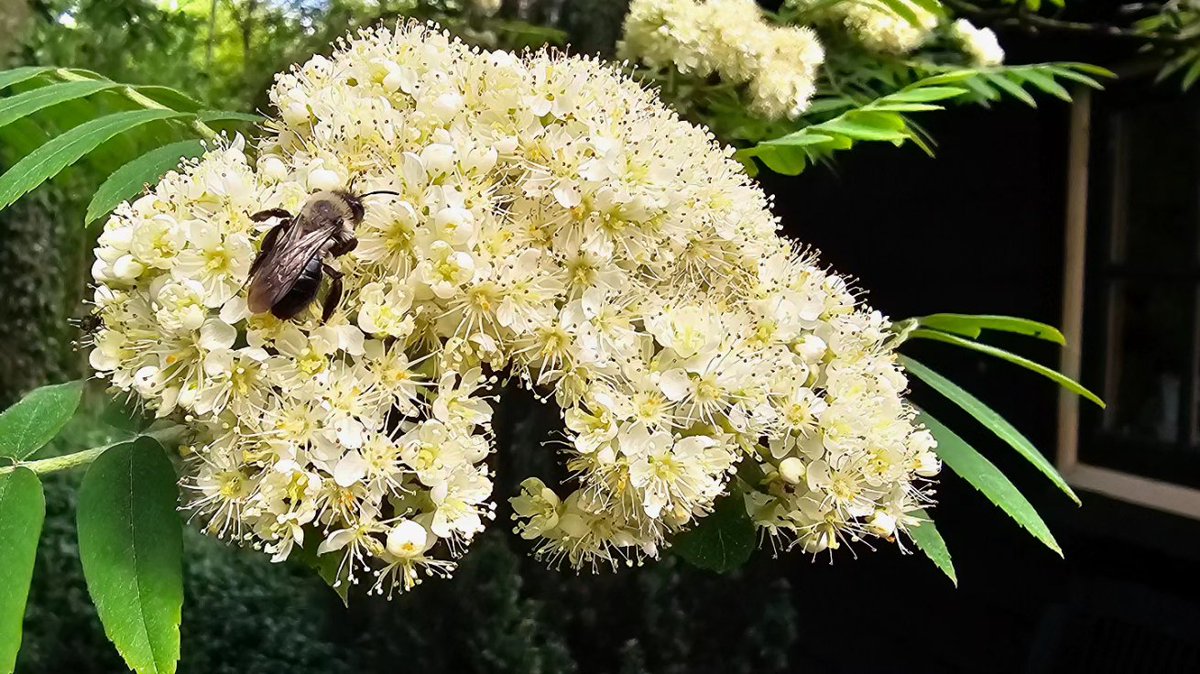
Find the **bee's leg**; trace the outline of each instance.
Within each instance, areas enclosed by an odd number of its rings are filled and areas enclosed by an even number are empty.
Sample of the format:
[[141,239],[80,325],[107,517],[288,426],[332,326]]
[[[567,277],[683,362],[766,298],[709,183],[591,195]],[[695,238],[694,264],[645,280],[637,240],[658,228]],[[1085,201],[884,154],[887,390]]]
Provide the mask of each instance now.
[[263,240],[259,252],[252,263],[248,276],[253,276],[264,258],[273,248],[279,236],[288,223],[280,223],[267,232]]
[[285,209],[279,208],[275,208],[258,212],[250,216],[252,221],[261,222],[273,218],[280,218],[286,220],[290,220],[294,217],[290,212]]
[[344,274],[334,269],[327,264],[322,264],[322,269],[331,279],[331,285],[323,303],[322,322],[327,322],[332,316],[340,303],[343,290],[343,284],[342,279]]
[[335,257],[339,257],[353,251],[357,246],[358,242],[353,233],[345,229],[340,229],[332,235],[333,245],[329,248],[329,252]]

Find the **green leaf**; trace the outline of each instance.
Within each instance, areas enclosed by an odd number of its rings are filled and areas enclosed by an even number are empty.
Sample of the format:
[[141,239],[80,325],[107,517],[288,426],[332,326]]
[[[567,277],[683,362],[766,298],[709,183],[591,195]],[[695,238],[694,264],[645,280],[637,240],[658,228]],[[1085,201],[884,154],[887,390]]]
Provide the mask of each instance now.
[[0,177],[0,209],[6,208],[22,196],[78,160],[106,141],[124,132],[152,121],[187,117],[187,114],[167,110],[150,109],[127,111],[113,114],[84,123],[52,139],[23,158]]
[[1048,478],[1061,490],[1077,504],[1082,504],[1078,497],[1046,457],[1022,434],[1009,422],[996,412],[972,395],[941,375],[915,360],[906,356],[898,356],[905,370],[923,381],[967,412],[1015,450]]
[[827,142],[834,139],[830,136],[814,132],[806,132],[803,130],[774,139],[765,141],[760,145],[773,146],[782,146],[799,147]]
[[1066,344],[1065,336],[1056,328],[1047,324],[1027,319],[996,315],[979,315],[948,313],[941,313],[916,318],[920,326],[964,336],[973,339],[978,338],[983,330],[992,330],[1019,334],[1052,342],[1061,346]]
[[1091,76],[1070,68],[1054,66],[1049,69],[1055,76],[1084,84],[1084,85],[1097,90],[1103,89],[1103,85]]
[[322,535],[316,528],[305,528],[304,543],[293,550],[289,560],[293,560],[317,572],[318,576],[339,596],[344,606],[349,607],[349,595],[351,583],[347,577],[349,569],[342,569],[342,563],[347,553],[343,550],[319,555],[317,553]]
[[921,412],[917,418],[918,423],[924,424],[937,441],[936,453],[948,467],[978,490],[1036,538],[1062,557],[1062,550],[1045,524],[1034,508],[1008,479],[990,462],[955,433],[925,412]]
[[21,644],[23,619],[35,561],[37,546],[45,514],[44,494],[39,480],[33,472],[19,467],[15,472],[0,475],[0,674],[10,674],[14,671],[17,655]]
[[202,122],[208,123],[213,122],[246,122],[258,124],[267,121],[265,117],[254,114],[231,111],[216,111],[210,110],[197,113],[197,119]]
[[320,577],[338,596],[345,607],[349,608],[349,595],[351,584],[348,575],[349,569],[343,563],[345,554],[339,554],[327,553],[316,558],[314,566]]
[[984,75],[991,84],[1002,90],[1011,96],[1023,102],[1031,107],[1037,108],[1037,103],[1033,96],[1026,91],[1018,84],[1001,74],[988,73]]
[[144,85],[135,87],[137,92],[163,105],[181,112],[195,112],[203,108],[204,104],[198,100],[173,88],[155,85]]
[[913,512],[914,515],[922,520],[919,526],[909,527],[907,532],[917,546],[953,583],[957,588],[957,577],[950,554],[944,540],[926,511],[921,509]]
[[911,26],[921,28],[922,24],[912,5],[910,5],[904,0],[874,0],[898,17],[899,17]]
[[874,126],[862,123],[856,119],[843,119],[838,118],[818,125],[822,132],[840,134],[856,140],[879,141],[903,140],[908,138],[908,134],[890,127]]
[[1039,89],[1056,97],[1068,102],[1072,100],[1069,92],[1061,85],[1054,81],[1053,77],[1040,70],[1034,69],[1022,69],[1019,75]]
[[781,149],[769,147],[762,147],[753,155],[759,158],[766,167],[782,175],[794,176],[802,173],[809,163],[807,156],[802,150]]
[[1070,378],[1052,369],[1035,362],[1001,349],[950,334],[922,328],[918,328],[909,333],[909,338],[920,338],[943,342],[989,355],[1023,367],[1050,379],[1064,388],[1093,402],[1102,408],[1106,404],[1095,394]]
[[53,84],[27,91],[17,95],[0,99],[0,128],[14,121],[63,102],[85,97],[99,91],[116,87],[116,83],[100,81],[73,81]]
[[886,96],[885,100],[889,101],[915,103],[923,103],[954,98],[967,93],[966,89],[961,87],[941,86],[923,86],[919,87],[911,87]]
[[169,171],[177,167],[183,158],[194,158],[203,155],[205,149],[200,140],[188,140],[174,143],[149,151],[113,172],[95,193],[88,207],[84,224],[88,224],[112,211],[120,203],[140,194],[147,184],[156,182]]
[[55,69],[53,66],[26,66],[0,72],[0,89],[28,80]]
[[735,491],[717,502],[714,512],[699,521],[696,527],[677,536],[673,543],[673,550],[686,561],[696,567],[718,573],[724,573],[739,567],[749,559],[755,544],[755,528],[746,511],[742,495]]
[[87,585],[107,634],[130,668],[140,674],[169,674],[175,672],[180,650],[179,628],[183,595],[182,572],[182,526],[176,510],[178,495],[175,473],[160,444],[144,436],[131,443],[119,445],[103,453],[89,469],[80,488],[78,512],[79,549]]
[[73,416],[79,404],[83,388],[83,381],[74,381],[62,384],[42,387],[31,392],[21,400],[0,414],[0,457],[22,460],[30,456],[50,441]]
[[1200,58],[1192,63],[1184,75],[1181,81],[1181,87],[1183,91],[1187,91],[1195,82],[1200,76]]

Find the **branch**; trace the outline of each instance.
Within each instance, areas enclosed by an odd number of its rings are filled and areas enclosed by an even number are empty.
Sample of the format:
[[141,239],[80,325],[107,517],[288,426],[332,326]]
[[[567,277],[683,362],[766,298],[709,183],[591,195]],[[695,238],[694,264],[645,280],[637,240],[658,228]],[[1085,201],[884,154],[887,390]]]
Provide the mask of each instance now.
[[1159,46],[1173,47],[1194,43],[1200,35],[1195,29],[1174,34],[1140,32],[1135,29],[1119,27],[1107,24],[1055,19],[1026,12],[1023,5],[1018,4],[1012,9],[986,9],[965,0],[943,0],[945,4],[959,12],[984,20],[989,20],[993,26],[1018,28],[1032,34],[1043,31],[1089,35],[1104,38],[1111,38],[1138,41]]
[[110,448],[133,441],[141,437],[150,437],[165,445],[178,442],[185,437],[186,432],[182,426],[169,426],[153,431],[143,433],[98,447],[50,458],[26,462],[20,461],[12,465],[0,467],[0,475],[11,473],[20,468],[25,468],[39,475],[43,475],[90,464],[102,454]]
[[[144,108],[152,109],[173,110],[153,100],[137,91],[134,87],[126,85],[115,90],[124,98]],[[190,123],[191,128],[203,138],[209,140],[218,138],[218,133],[206,124],[194,118]],[[55,77],[67,81],[90,81],[92,78],[77,74],[66,68],[56,68],[51,74]]]

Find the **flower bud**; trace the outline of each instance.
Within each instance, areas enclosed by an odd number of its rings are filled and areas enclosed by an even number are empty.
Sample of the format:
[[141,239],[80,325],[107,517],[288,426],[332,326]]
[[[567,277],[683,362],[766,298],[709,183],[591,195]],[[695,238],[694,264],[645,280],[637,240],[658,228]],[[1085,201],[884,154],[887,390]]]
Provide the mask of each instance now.
[[386,545],[388,553],[401,558],[410,559],[419,555],[425,551],[428,540],[428,531],[420,524],[411,520],[402,520],[388,533]]
[[798,484],[804,479],[805,473],[805,467],[803,462],[797,457],[787,457],[779,465],[778,470],[782,479],[790,484]]

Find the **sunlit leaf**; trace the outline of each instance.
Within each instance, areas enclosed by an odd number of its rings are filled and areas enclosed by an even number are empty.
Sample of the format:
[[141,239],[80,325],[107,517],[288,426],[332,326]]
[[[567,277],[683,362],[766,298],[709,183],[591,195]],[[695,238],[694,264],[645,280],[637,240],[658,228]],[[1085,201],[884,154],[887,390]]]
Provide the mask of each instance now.
[[89,469],[80,488],[78,511],[79,549],[87,585],[107,635],[131,669],[140,674],[169,674],[175,671],[180,651],[179,629],[183,596],[182,573],[182,527],[176,508],[178,496],[175,473],[160,444],[144,436],[131,443],[116,446],[104,452]]
[[8,87],[33,78],[55,69],[53,66],[25,66],[9,70],[0,71],[0,90]]
[[0,414],[0,457],[22,460],[28,457],[53,439],[74,414],[79,404],[83,388],[83,381],[74,381],[66,383],[42,387],[31,392],[15,404]]
[[1056,328],[1047,324],[1023,318],[997,315],[979,315],[948,313],[940,313],[917,318],[920,326],[964,336],[973,339],[978,338],[983,330],[993,330],[1023,335],[1052,342],[1059,345],[1066,345],[1065,336]]
[[915,360],[906,356],[900,356],[899,359],[906,371],[921,380],[966,411],[1015,450],[1041,472],[1074,501],[1079,504],[1080,500],[1064,479],[1045,456],[1022,434],[1009,422],[996,412],[966,391],[941,375]]
[[40,482],[33,472],[19,467],[15,472],[0,474],[0,674],[12,674],[22,639],[22,628],[25,609],[34,567],[37,546],[45,514],[45,500]]
[[77,126],[54,138],[24,157],[0,177],[0,209],[6,208],[22,196],[113,137],[151,121],[182,118],[189,115],[168,110],[148,109],[121,112],[99,118]]
[[0,98],[0,127],[49,107],[68,101],[85,97],[100,91],[117,87],[116,83],[100,81],[73,81],[52,84],[9,97]]
[[94,195],[88,207],[85,222],[90,223],[112,211],[120,203],[140,194],[146,185],[155,183],[167,172],[177,167],[182,159],[200,157],[206,150],[200,140],[189,140],[170,144],[148,152],[126,164],[110,175]]
[[919,549],[957,586],[957,579],[951,556],[945,542],[933,521],[925,510],[919,509],[911,514],[922,520],[921,525],[907,528],[907,532]]
[[1050,379],[1064,388],[1093,402],[1103,408],[1105,404],[1098,396],[1072,379],[1050,368],[1007,351],[951,334],[928,329],[918,328],[907,334],[911,338],[920,338],[943,342],[978,352],[1013,363]]
[[955,433],[923,411],[917,418],[918,423],[924,424],[937,441],[936,452],[946,466],[978,490],[1036,538],[1061,556],[1062,550],[1044,522],[1030,503],[996,467]]

